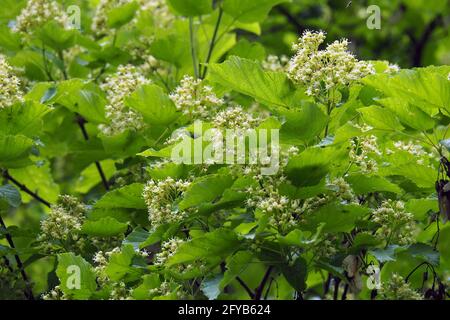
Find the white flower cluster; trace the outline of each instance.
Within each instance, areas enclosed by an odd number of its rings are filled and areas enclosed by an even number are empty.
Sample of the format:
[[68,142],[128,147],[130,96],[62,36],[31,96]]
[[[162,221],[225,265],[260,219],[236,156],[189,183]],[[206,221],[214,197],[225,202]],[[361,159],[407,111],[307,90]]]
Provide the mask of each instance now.
[[333,196],[334,197],[342,202],[349,203],[351,203],[356,202],[357,198],[348,182],[344,179],[340,177],[333,180],[329,182],[327,186],[330,190],[334,191]]
[[324,42],[326,37],[324,32],[317,32],[305,31],[299,41],[292,46],[296,53],[289,63],[287,72],[289,77],[295,82],[307,87],[306,93],[311,96],[319,97],[340,86],[345,86],[375,72],[370,63],[359,61],[348,50],[349,43],[346,39],[329,44],[325,50],[319,50],[319,46]]
[[17,102],[23,101],[23,93],[20,88],[20,80],[13,74],[13,70],[11,66],[7,63],[6,58],[2,55],[0,55],[0,109],[11,105]]
[[240,106],[234,106],[218,112],[214,117],[212,121],[214,128],[223,129],[228,129],[243,130],[254,129],[260,123],[261,119],[254,117],[251,113],[247,112]]
[[[394,142],[394,146],[398,149],[409,153],[414,156],[419,158],[417,161],[418,164],[424,164],[426,158],[430,158],[433,157],[433,153],[428,153],[423,147],[423,146],[416,144],[411,141],[407,143],[403,141],[396,141],[398,142]],[[390,153],[389,151],[386,153]]]
[[78,241],[79,239],[78,231],[80,231],[86,214],[86,206],[78,201],[75,197],[64,195],[59,197],[57,205],[53,205],[48,217],[41,222],[41,229],[42,233],[39,238],[40,240],[51,239],[65,241],[69,240]]
[[208,118],[213,110],[224,104],[223,100],[217,97],[213,91],[212,87],[205,85],[202,80],[194,78],[190,76],[186,76],[181,80],[180,84],[170,96],[170,97],[175,104],[178,110],[182,111],[184,114],[204,118]]
[[162,266],[168,261],[168,259],[174,255],[178,249],[185,241],[179,238],[173,238],[166,241],[161,244],[161,251],[155,255],[154,262],[155,265]]
[[372,221],[380,225],[377,231],[377,235],[380,239],[385,240],[390,244],[407,245],[414,243],[415,235],[415,227],[416,227],[413,215],[405,211],[404,203],[401,201],[388,200],[383,202],[379,208],[373,211],[372,217]]
[[146,185],[143,192],[143,196],[148,208],[149,220],[154,228],[162,224],[178,222],[185,218],[188,212],[179,210],[175,204],[176,201],[179,200],[190,185],[190,182],[181,180],[175,180],[169,177],[164,180],[158,181],[150,180]]
[[110,10],[132,2],[134,0],[100,0],[96,8],[91,27],[92,31],[97,35],[103,35],[107,34],[111,29],[109,28],[107,23]]
[[55,286],[53,289],[46,293],[42,294],[42,296],[41,296],[43,300],[69,300],[69,299],[62,291],[60,287],[61,286]]
[[395,74],[399,72],[400,71],[400,67],[398,65],[394,64],[389,64],[387,68],[384,72],[384,73],[391,74]]
[[268,71],[279,72],[284,72],[289,61],[288,57],[284,55],[280,56],[281,57],[274,55],[268,55],[267,57],[262,63],[263,68]]
[[399,275],[394,273],[388,281],[383,283],[379,293],[382,298],[386,300],[423,300],[423,296],[413,289],[411,287],[404,279],[403,277]]
[[32,33],[33,30],[44,25],[50,21],[55,21],[66,29],[70,29],[71,27],[67,14],[61,8],[57,1],[51,0],[28,0],[27,5],[20,13],[20,15],[16,17],[16,22],[12,31],[24,33]]
[[350,143],[351,147],[349,152],[349,156],[352,163],[357,165],[363,173],[369,174],[377,171],[378,167],[377,162],[373,159],[371,159],[371,155],[376,155],[381,156],[382,154],[378,147],[377,141],[377,137],[373,135],[370,135],[362,137],[357,137],[351,140]]
[[133,130],[140,130],[144,125],[143,120],[141,115],[125,106],[125,99],[135,91],[140,86],[150,83],[134,65],[123,65],[118,67],[117,71],[114,75],[107,77],[105,82],[100,86],[107,93],[108,104],[105,108],[106,112],[106,116],[111,122],[107,125],[101,125],[100,128],[105,135],[112,135],[119,134],[128,129]]
[[163,29],[168,28],[171,26],[175,18],[175,17],[171,12],[165,0],[140,0],[140,13],[147,12],[145,13],[150,13],[153,18],[153,22],[155,27]]
[[112,287],[110,295],[109,300],[133,300],[132,297],[132,289],[127,288],[125,282],[121,281],[120,282],[116,282],[112,283]]
[[287,231],[296,226],[298,222],[298,218],[301,213],[301,208],[299,200],[292,200],[287,197],[280,194],[276,183],[266,183],[263,188],[258,188],[252,187],[248,188],[247,193],[251,194],[251,198],[247,199],[247,207],[254,208],[261,210],[261,212],[270,216],[270,223],[275,227],[282,231],[282,232]]

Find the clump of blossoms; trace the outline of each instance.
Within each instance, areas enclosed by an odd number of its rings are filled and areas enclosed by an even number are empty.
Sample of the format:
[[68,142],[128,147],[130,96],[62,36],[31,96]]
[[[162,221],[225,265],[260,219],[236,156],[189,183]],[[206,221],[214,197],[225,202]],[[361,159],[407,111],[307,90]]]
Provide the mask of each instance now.
[[333,191],[333,197],[337,199],[342,202],[349,203],[351,203],[356,202],[357,198],[353,191],[353,190],[347,181],[341,177],[340,177],[330,181],[327,186],[328,188],[329,189]]
[[224,104],[223,100],[217,97],[213,91],[212,87],[205,85],[201,79],[195,79],[190,76],[186,76],[181,80],[180,84],[170,96],[171,99],[174,103],[177,109],[181,111],[183,114],[203,118],[209,118],[210,114],[220,106]]
[[42,294],[42,296],[41,296],[43,300],[69,300],[69,297],[61,290],[60,286],[55,286],[53,289],[46,293]]
[[6,58],[2,55],[0,55],[0,109],[13,105],[14,103],[23,101],[23,93],[20,88],[20,80],[13,74],[13,70],[11,66],[7,63]]
[[69,241],[77,241],[80,239],[78,233],[81,229],[85,218],[86,210],[86,206],[79,202],[77,198],[67,195],[63,195],[59,197],[57,204],[52,206],[49,216],[41,222],[41,229],[42,233],[39,238],[41,240],[59,240],[64,242]]
[[269,71],[278,72],[284,72],[289,61],[288,57],[284,55],[280,56],[281,57],[274,55],[268,55],[267,57],[262,63],[263,68]]
[[[411,141],[407,142],[407,143],[403,141],[396,141],[398,142],[394,142],[394,147],[400,150],[405,151],[409,153],[415,157],[419,158],[417,161],[418,164],[425,164],[425,160],[428,156],[428,158],[433,157],[433,153],[428,153],[423,147],[423,146],[416,144]],[[391,151],[389,149],[387,153],[394,153]]]
[[165,0],[140,0],[140,11],[137,13],[149,13],[153,18],[153,22],[156,28],[169,28],[172,24],[174,20],[175,16],[171,12]]
[[377,137],[373,135],[370,135],[362,137],[357,137],[351,140],[350,141],[350,148],[349,155],[351,163],[356,165],[360,168],[361,172],[367,174],[379,171],[377,163],[374,159],[371,159],[371,155],[381,156],[382,154],[378,147],[377,141]]
[[190,182],[182,180],[175,180],[169,177],[164,180],[158,181],[150,180],[144,188],[143,196],[148,208],[149,220],[154,228],[158,227],[160,225],[168,223],[175,223],[184,219],[188,213],[187,211],[180,211],[175,204],[181,199],[184,193],[190,185]]
[[108,13],[113,9],[132,2],[132,0],[100,0],[96,8],[91,27],[92,31],[98,36],[105,35],[112,29],[107,25],[108,17]]
[[385,240],[390,244],[407,245],[414,243],[415,235],[415,222],[412,214],[405,211],[404,203],[401,201],[388,200],[383,202],[379,208],[373,211],[372,217],[372,221],[380,225],[377,231],[377,235],[380,239]]
[[118,67],[118,69],[116,73],[106,78],[106,81],[100,86],[107,93],[108,104],[105,108],[106,112],[106,116],[110,122],[108,125],[101,125],[100,128],[105,135],[114,135],[122,133],[128,129],[133,130],[138,130],[145,126],[141,115],[125,106],[125,99],[135,91],[140,86],[150,83],[134,65],[123,65]]
[[319,32],[305,31],[300,39],[293,45],[293,49],[296,53],[289,63],[287,70],[288,75],[290,79],[299,84],[307,86],[306,94],[310,96],[319,97],[341,86],[346,86],[370,74],[374,73],[374,69],[370,63],[357,60],[354,55],[347,51],[349,42],[345,39],[329,44],[325,50],[319,50],[319,46],[324,42],[326,37],[324,32]]
[[57,1],[49,0],[28,0],[27,5],[16,18],[16,22],[12,31],[24,33],[32,33],[34,29],[41,27],[50,21],[55,21],[66,29],[70,29],[71,27],[69,19],[67,15],[60,6]]
[[212,121],[214,128],[225,129],[229,129],[244,130],[253,129],[261,123],[261,119],[246,111],[240,106],[234,106],[218,112],[214,117]]
[[295,227],[298,222],[298,218],[301,213],[301,209],[299,200],[292,200],[286,196],[279,194],[277,183],[273,181],[268,182],[263,184],[263,187],[251,187],[246,190],[252,196],[247,201],[247,206],[259,210],[264,214],[269,216],[270,224],[283,232],[288,231]]
[[397,274],[393,274],[391,278],[388,282],[383,283],[379,293],[382,298],[386,300],[423,300],[423,296],[413,289],[411,287],[404,279],[403,277]]

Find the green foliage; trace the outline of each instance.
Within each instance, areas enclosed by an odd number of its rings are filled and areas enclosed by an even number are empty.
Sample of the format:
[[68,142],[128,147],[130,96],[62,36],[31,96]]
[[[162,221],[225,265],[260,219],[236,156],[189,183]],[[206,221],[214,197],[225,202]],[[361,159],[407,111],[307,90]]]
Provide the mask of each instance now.
[[[204,0],[112,1],[102,8],[97,1],[54,1],[55,6],[37,15],[29,6],[46,1],[3,0],[0,17],[0,298],[20,298],[92,300],[235,299],[378,299],[447,299],[450,264],[450,131],[450,62],[448,55],[450,40],[445,25],[450,6],[448,0],[439,0],[432,7],[425,1],[378,1],[383,13],[381,30],[367,30],[365,3],[303,0]],[[69,28],[65,10],[69,3],[78,5],[82,12],[80,26]],[[321,51],[315,50],[324,33],[301,33],[306,29],[328,31]],[[206,155],[213,147],[225,146],[228,138],[241,144]],[[347,42],[326,43],[351,36],[352,52],[347,52]],[[369,286],[374,280],[373,270],[381,271],[376,290]],[[175,151],[183,151],[183,162],[173,158]]]

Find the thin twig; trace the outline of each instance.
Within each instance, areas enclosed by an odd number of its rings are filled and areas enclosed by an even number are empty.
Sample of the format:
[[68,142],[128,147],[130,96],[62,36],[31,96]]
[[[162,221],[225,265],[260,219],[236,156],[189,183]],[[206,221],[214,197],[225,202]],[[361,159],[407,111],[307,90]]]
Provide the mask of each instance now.
[[[85,127],[85,123],[87,122],[81,115],[77,115],[77,122],[82,132],[84,138],[87,142],[89,140],[89,136]],[[107,191],[110,189],[109,184],[99,161],[95,161],[95,164],[101,178],[102,182],[104,186]]]
[[247,293],[251,299],[254,299],[255,294],[252,291],[246,284],[238,275],[236,278],[236,279],[238,283],[242,286]]
[[201,80],[205,78],[208,70],[208,65],[211,59],[214,48],[217,42],[216,41],[223,14],[223,10],[222,7],[219,7],[219,13],[217,21],[215,27],[212,39],[210,45],[207,57],[205,64],[203,68],[203,72],[201,76]]
[[[33,292],[32,291],[31,284],[25,270],[22,262],[20,258],[16,252],[14,254],[17,266],[19,269],[21,276],[24,281],[26,285],[26,288],[24,293],[26,298],[29,300],[34,300]],[[0,217],[0,225],[5,231],[5,236],[8,243],[11,248],[11,249],[15,250],[15,245],[12,238],[11,234],[7,231],[7,228],[1,216]],[[9,265],[9,260],[8,263]]]
[[32,191],[25,185],[21,183],[17,180],[11,176],[7,170],[4,170],[2,174],[5,179],[8,180],[17,186],[22,191],[26,193],[41,203],[48,207],[51,207],[51,204],[38,195],[37,193]]
[[199,77],[199,74],[195,46],[194,24],[192,17],[189,18],[189,23],[190,39],[191,53],[194,70],[194,74],[196,79],[200,78]]
[[255,291],[254,300],[261,300],[262,294],[265,286],[268,280],[273,269],[273,266],[269,266],[260,284],[256,289]]

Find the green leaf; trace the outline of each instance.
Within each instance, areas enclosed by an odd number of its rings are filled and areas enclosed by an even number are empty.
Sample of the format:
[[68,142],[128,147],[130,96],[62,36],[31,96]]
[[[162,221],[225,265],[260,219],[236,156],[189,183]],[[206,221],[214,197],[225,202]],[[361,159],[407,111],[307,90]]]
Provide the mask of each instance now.
[[167,0],[168,4],[173,7],[174,10],[181,15],[188,17],[198,16],[207,14],[213,12],[212,4],[212,0]]
[[286,107],[290,105],[290,99],[293,93],[290,82],[285,74],[280,72],[268,72],[264,71],[259,63],[254,61],[233,56],[221,64],[210,64],[209,80],[227,88],[252,97],[258,101],[269,106]]
[[[96,280],[96,276],[92,266],[81,257],[71,253],[58,254],[58,266],[56,270],[56,273],[60,281],[61,290],[67,295],[72,298],[82,300],[89,299],[95,292],[97,288]],[[79,288],[75,287],[79,283]]]
[[396,256],[396,249],[398,249],[398,246],[394,245],[392,245],[384,249],[378,249],[369,251],[369,253],[373,255],[377,260],[380,263],[382,263],[390,261],[395,261],[396,259],[395,254]]
[[222,259],[226,258],[230,254],[239,249],[240,242],[235,233],[229,230],[223,229],[219,229],[201,236],[181,245],[173,256],[167,261],[167,266],[172,266],[177,264],[186,263],[199,260],[207,259],[211,259],[217,263]]
[[284,262],[281,266],[281,270],[283,275],[289,283],[296,291],[301,292],[306,289],[306,280],[308,273],[307,267],[307,263],[305,259],[299,256],[293,263],[292,265]]
[[124,245],[132,245],[135,250],[136,250],[140,249],[141,244],[143,243],[149,238],[150,234],[149,232],[145,230],[141,227],[137,227],[127,236],[123,242]]
[[16,208],[20,206],[21,202],[22,202],[20,192],[13,186],[9,184],[5,184],[7,185],[0,186],[0,201],[4,201],[7,203],[12,207]]
[[281,111],[280,114],[285,119],[285,123],[281,126],[280,135],[281,139],[284,143],[299,144],[310,141],[310,140],[315,138],[325,129],[328,119],[324,112],[316,105],[312,103],[306,103],[300,110],[290,111],[292,110]]
[[132,266],[133,258],[135,256],[135,252],[133,246],[129,245],[124,245],[120,252],[114,253],[110,256],[108,264],[105,271],[109,278],[114,281],[119,281],[123,279],[127,281],[133,281],[139,278],[142,271]]
[[128,23],[134,18],[136,10],[140,7],[135,1],[111,9],[107,14],[107,23],[110,28],[116,29]]
[[395,113],[402,123],[407,126],[420,131],[426,131],[433,128],[435,125],[435,121],[427,114],[416,106],[406,101],[400,99],[390,98],[378,100],[378,102]]
[[146,205],[142,195],[143,189],[144,188],[143,184],[135,183],[109,192],[96,202],[95,207],[98,208],[118,208],[141,209],[146,209]]
[[365,122],[376,129],[392,131],[400,131],[404,129],[400,122],[394,113],[388,109],[376,106],[367,107],[358,109],[358,111],[362,116]]
[[[26,185],[29,189],[38,194],[46,200],[51,203],[55,203],[60,193],[60,188],[58,184],[54,181],[51,170],[50,164],[47,162],[43,165],[33,165],[17,169],[11,169],[10,174],[15,178],[20,181],[26,181]],[[21,192],[23,200],[27,203],[34,199],[31,196],[24,192]]]
[[412,199],[407,202],[406,201],[405,207],[406,211],[412,213],[414,216],[416,220],[421,221],[428,217],[428,213],[432,212],[434,213],[439,211],[438,204],[438,199]]
[[156,85],[152,84],[148,85],[145,85],[136,90],[126,101],[127,106],[138,111],[143,115],[144,119],[148,124],[165,126],[170,124],[177,119],[179,115],[175,106],[171,99],[164,93],[163,89]]
[[213,201],[223,194],[223,192],[233,184],[233,180],[231,176],[225,175],[216,174],[214,175],[209,175],[201,178],[194,182],[186,191],[183,199],[179,204],[179,208],[182,210],[202,204]]
[[106,217],[95,221],[89,220],[85,221],[82,227],[82,232],[87,235],[101,237],[110,237],[122,234],[128,229],[128,224],[119,222],[115,219],[111,217]]
[[430,263],[434,265],[434,266],[438,266],[440,262],[440,253],[431,246],[423,243],[416,243],[414,244],[409,246],[409,248],[405,251],[412,256],[412,257],[421,259]]
[[331,203],[324,206],[317,210],[310,216],[306,218],[306,228],[309,230],[315,230],[323,223],[325,223],[322,230],[325,233],[349,232],[355,227],[355,223],[369,214],[370,210],[367,208],[356,205],[343,205],[335,203]]
[[18,168],[26,166],[32,163],[29,157],[30,153],[33,146],[33,141],[30,139],[22,135],[5,135],[0,137],[0,167],[5,168]]
[[15,135],[20,134],[32,138],[36,137],[41,133],[43,126],[43,117],[51,111],[49,108],[41,104],[30,102],[20,104],[16,104],[8,108],[0,109],[0,133],[7,135]]
[[368,176],[360,174],[356,174],[346,177],[346,178],[353,190],[357,195],[362,195],[370,193],[379,192],[389,192],[399,194],[403,193],[402,189],[395,184],[382,177],[376,176]]
[[223,4],[223,8],[226,13],[230,15],[235,19],[239,21],[248,23],[255,22],[260,22],[264,20],[267,16],[271,9],[278,4],[285,2],[290,2],[290,0],[260,0],[256,1],[252,0],[224,0]]

